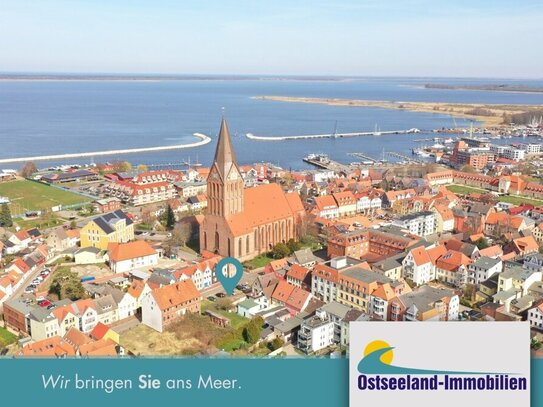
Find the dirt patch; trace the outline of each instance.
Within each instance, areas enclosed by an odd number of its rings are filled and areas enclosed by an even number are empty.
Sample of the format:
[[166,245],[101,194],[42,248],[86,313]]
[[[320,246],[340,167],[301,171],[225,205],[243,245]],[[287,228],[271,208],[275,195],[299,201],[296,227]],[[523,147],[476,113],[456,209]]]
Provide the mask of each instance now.
[[195,338],[188,338],[180,339],[176,337],[175,333],[171,332],[166,332],[160,333],[142,324],[139,325],[127,331],[123,332],[120,336],[120,344],[128,351],[138,356],[154,356],[177,355],[184,355],[201,346],[200,341]]

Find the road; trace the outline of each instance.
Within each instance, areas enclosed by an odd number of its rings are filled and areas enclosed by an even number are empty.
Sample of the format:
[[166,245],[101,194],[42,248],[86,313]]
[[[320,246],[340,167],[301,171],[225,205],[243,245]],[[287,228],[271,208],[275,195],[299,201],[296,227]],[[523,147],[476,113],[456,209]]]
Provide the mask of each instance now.
[[[211,286],[201,291],[202,297],[213,296],[220,292],[226,293],[225,291],[220,283],[216,283]],[[258,274],[254,272],[249,273],[245,271],[239,284],[243,284],[243,283],[247,284],[251,286],[256,279]],[[235,294],[242,292],[238,290],[235,290]]]

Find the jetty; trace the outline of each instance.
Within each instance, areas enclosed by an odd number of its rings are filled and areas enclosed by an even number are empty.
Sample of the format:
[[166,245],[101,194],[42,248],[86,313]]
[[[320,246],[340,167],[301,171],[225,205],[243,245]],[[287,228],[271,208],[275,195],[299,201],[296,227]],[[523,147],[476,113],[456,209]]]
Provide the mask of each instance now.
[[131,154],[175,150],[186,149],[198,147],[208,144],[211,140],[210,136],[200,133],[193,133],[193,136],[199,139],[199,141],[192,143],[173,145],[166,146],[148,147],[102,151],[88,152],[72,153],[52,155],[35,156],[0,159],[0,164],[34,161],[42,161],[59,160],[76,158],[102,156],[128,154]]
[[420,133],[420,130],[416,128],[412,128],[407,130],[378,131],[355,132],[347,133],[332,133],[322,134],[300,135],[271,136],[258,136],[251,133],[247,133],[246,136],[248,139],[260,141],[274,141],[297,140],[312,139],[333,138],[346,138],[350,137],[373,136],[395,135],[404,134]]
[[307,163],[315,166],[322,169],[331,170],[335,172],[348,172],[353,168],[349,165],[346,165],[330,159],[326,154],[311,154],[303,158],[303,161]]

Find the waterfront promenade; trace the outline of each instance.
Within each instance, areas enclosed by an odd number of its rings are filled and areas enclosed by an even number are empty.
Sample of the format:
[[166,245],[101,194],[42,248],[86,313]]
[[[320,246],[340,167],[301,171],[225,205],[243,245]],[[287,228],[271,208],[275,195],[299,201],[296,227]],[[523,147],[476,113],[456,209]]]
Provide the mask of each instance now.
[[71,153],[54,155],[35,156],[0,159],[0,164],[34,161],[41,161],[65,159],[75,158],[90,157],[114,155],[129,154],[148,152],[153,152],[173,150],[194,148],[202,146],[211,142],[211,138],[204,134],[200,133],[194,133],[193,135],[199,139],[199,141],[192,143],[173,145],[166,146],[148,147],[125,149],[90,152]]

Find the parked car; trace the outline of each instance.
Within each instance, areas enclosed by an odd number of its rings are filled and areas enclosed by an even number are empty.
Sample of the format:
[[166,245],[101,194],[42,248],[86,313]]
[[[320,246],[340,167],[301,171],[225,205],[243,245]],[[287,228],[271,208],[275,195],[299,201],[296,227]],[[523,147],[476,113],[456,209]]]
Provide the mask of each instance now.
[[208,300],[212,302],[215,302],[216,300],[217,299],[213,296],[208,296],[207,299]]
[[222,298],[226,297],[226,294],[222,292],[220,292],[216,294],[217,299],[218,298]]

